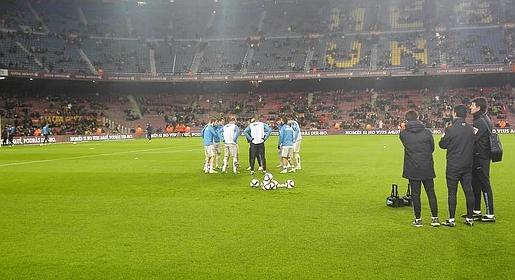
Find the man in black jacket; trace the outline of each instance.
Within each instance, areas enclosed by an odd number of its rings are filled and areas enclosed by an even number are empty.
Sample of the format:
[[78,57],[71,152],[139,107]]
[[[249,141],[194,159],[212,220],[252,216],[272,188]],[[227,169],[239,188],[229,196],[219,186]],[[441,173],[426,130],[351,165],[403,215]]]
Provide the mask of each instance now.
[[9,128],[6,124],[4,128],[2,131],[2,146],[6,146],[8,142]]
[[[487,103],[484,97],[479,97],[471,100],[470,110],[473,117],[473,125],[476,129],[475,138],[472,177],[472,185],[475,197],[474,214],[475,219],[487,222],[495,222],[493,193],[490,181],[490,161],[491,157],[490,152],[490,140],[489,135],[492,128],[491,121],[487,114]],[[483,194],[486,208],[486,214],[481,218],[481,194]]]
[[431,223],[432,226],[439,226],[437,198],[434,189],[434,180],[435,176],[433,156],[434,148],[434,141],[432,133],[419,121],[417,112],[411,110],[406,113],[406,129],[400,132],[400,139],[404,147],[404,160],[403,177],[408,179],[411,187],[413,205],[415,217],[413,224],[418,227],[422,226],[421,213],[421,203],[420,199],[421,185],[423,183],[428,198],[432,214]]
[[16,127],[12,125],[9,126],[9,131],[8,138],[9,144],[10,146],[14,146],[14,137],[16,133]]
[[465,194],[467,209],[467,215],[465,221],[466,225],[473,226],[473,220],[474,194],[472,188],[472,172],[474,141],[474,128],[466,123],[465,119],[467,115],[467,107],[464,105],[455,105],[453,115],[454,119],[452,125],[446,129],[444,134],[438,145],[443,149],[447,149],[447,159],[446,174],[448,193],[449,219],[442,223],[443,225],[453,227],[455,226],[456,199],[458,182],[460,182]]

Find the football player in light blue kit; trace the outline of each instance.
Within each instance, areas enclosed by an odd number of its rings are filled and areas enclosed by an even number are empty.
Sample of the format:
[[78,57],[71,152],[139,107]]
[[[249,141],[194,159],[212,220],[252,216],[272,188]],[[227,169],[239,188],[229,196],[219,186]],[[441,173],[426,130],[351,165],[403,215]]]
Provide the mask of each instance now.
[[43,144],[47,143],[48,144],[49,142],[49,138],[48,140],[50,133],[51,135],[51,131],[48,124],[45,124],[42,129],[42,133],[44,136]]
[[294,168],[297,170],[301,170],[301,163],[300,150],[302,137],[301,130],[300,126],[297,121],[292,118],[292,119],[289,120],[289,123],[292,128],[294,132],[293,145],[293,156]]
[[221,118],[215,122],[213,126],[216,133],[216,136],[214,140],[214,153],[215,151],[214,160],[214,168],[217,169],[219,168],[219,159],[221,155],[221,143],[223,139],[222,131],[223,131],[224,120],[225,119]]
[[294,142],[294,131],[290,124],[285,124],[281,126],[279,133],[279,143],[278,147],[281,152],[282,163],[283,169],[280,173],[295,172],[295,168],[289,164],[289,159],[293,156]]
[[223,126],[222,133],[222,138],[224,142],[224,157],[223,161],[222,172],[225,173],[228,166],[229,157],[232,157],[233,163],[233,173],[236,174],[239,172],[237,170],[239,165],[238,160],[238,146],[237,141],[240,133],[240,129],[236,124],[236,118],[231,116],[229,123]]
[[217,136],[214,126],[216,119],[210,119],[209,123],[201,130],[201,135],[203,139],[205,155],[204,172],[212,174],[218,172],[213,169],[213,165],[215,154],[214,147],[215,139]]

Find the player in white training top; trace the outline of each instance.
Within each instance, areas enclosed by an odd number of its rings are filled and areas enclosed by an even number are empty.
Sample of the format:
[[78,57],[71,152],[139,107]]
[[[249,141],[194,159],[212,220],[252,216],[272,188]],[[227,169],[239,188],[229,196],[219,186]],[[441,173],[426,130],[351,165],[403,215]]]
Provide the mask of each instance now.
[[224,144],[224,157],[223,161],[222,172],[226,173],[226,170],[228,166],[229,157],[232,157],[232,161],[233,173],[238,173],[238,168],[239,164],[238,161],[238,146],[237,141],[240,134],[240,128],[236,125],[236,121],[237,121],[235,117],[231,117],[229,123],[223,126],[222,131],[223,138]]

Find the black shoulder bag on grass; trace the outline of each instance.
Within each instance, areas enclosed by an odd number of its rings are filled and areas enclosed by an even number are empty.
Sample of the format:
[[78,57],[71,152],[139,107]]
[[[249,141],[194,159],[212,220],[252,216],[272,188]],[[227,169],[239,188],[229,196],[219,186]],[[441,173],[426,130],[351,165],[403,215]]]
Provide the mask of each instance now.
[[503,151],[502,143],[501,143],[499,135],[497,133],[493,133],[490,127],[485,119],[481,118],[483,122],[484,122],[489,133],[490,148],[491,160],[493,162],[498,162],[502,161]]

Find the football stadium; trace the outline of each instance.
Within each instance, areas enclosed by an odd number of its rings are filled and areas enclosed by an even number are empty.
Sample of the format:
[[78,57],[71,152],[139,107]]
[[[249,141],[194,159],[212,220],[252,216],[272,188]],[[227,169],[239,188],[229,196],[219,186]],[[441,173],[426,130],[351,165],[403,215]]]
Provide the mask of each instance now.
[[515,0],[1,0],[0,13],[0,279],[484,279],[515,279],[515,191],[513,187],[515,158]]

